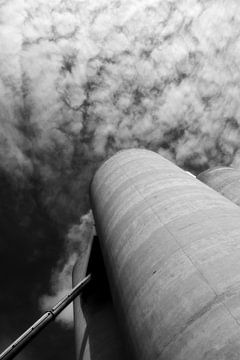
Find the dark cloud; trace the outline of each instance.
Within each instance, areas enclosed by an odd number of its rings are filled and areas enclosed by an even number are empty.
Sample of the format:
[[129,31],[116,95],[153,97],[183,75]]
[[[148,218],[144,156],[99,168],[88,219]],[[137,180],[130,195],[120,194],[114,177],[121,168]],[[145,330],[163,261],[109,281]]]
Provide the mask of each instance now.
[[0,212],[1,224],[0,229],[1,247],[0,251],[1,263],[1,270],[0,274],[1,288],[0,304],[1,312],[0,331],[6,338],[12,340],[28,327],[40,314],[38,307],[38,300],[42,293],[48,291],[49,283],[49,277],[51,272],[52,264],[56,263],[63,249],[63,239],[60,235],[59,230],[49,217],[42,206],[39,202],[38,195],[34,186],[25,189],[12,182],[10,177],[2,172],[0,176],[0,195],[1,203]]

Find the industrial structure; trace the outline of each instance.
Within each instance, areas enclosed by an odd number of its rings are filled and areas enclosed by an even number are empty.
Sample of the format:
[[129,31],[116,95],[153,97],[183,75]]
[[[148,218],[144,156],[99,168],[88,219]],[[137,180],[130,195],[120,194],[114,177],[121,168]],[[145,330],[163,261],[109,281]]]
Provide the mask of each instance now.
[[230,167],[218,167],[211,169],[207,170],[201,173],[197,177],[198,179],[223,195],[235,203],[240,206],[240,170]]
[[74,269],[74,284],[90,272],[95,279],[81,297],[74,301],[77,360],[108,360],[112,359],[165,360],[238,360],[240,356],[240,208],[234,203],[157,154],[147,150],[133,149],[119,152],[103,164],[96,173],[91,184],[90,193],[92,207],[98,236],[85,248]]
[[103,164],[96,173],[90,185],[90,196],[97,234],[82,250],[73,272],[73,290],[42,317],[0,355],[0,360],[11,360],[38,333],[66,307],[74,299],[74,317],[77,360],[240,360],[240,176],[240,171],[232,168],[216,168],[202,173],[196,178],[154,152],[137,149],[132,149],[119,152]]

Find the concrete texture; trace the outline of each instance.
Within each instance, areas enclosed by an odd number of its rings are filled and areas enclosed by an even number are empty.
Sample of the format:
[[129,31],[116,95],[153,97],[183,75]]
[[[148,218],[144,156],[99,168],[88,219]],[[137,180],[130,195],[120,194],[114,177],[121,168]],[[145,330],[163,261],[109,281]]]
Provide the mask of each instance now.
[[240,352],[240,208],[219,194],[157,154],[149,151],[132,149],[120,152],[104,163],[95,175],[91,185],[91,199],[95,221],[115,306],[134,354],[133,358],[139,360],[204,360],[223,359],[239,360]]
[[[79,360],[85,359],[88,360],[90,359],[89,346],[89,341],[87,331],[87,325],[85,317],[82,310],[81,295],[74,300],[74,320],[76,352],[76,359]],[[88,263],[92,246],[92,241],[85,245],[85,247],[82,252],[82,253],[74,267],[73,272],[73,287],[86,276]]]
[[87,244],[83,251],[74,268],[73,275],[73,285],[76,285],[87,273],[91,273],[92,277],[90,282],[80,297],[74,301],[74,321],[75,328],[76,360],[125,360],[129,359],[126,349],[123,342],[123,337],[121,333],[113,306],[111,297],[99,247],[95,236],[94,241]]
[[240,206],[240,170],[229,167],[219,167],[215,168],[202,172],[196,177],[201,181],[220,193],[235,203]]

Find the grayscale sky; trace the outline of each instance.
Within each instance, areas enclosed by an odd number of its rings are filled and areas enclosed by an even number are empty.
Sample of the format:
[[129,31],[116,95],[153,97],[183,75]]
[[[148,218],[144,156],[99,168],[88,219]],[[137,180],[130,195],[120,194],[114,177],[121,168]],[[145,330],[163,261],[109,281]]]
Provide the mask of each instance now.
[[[12,341],[71,288],[71,269],[83,245],[93,234],[93,226],[88,197],[88,184],[95,170],[103,161],[119,150],[134,147],[151,149],[195,174],[210,167],[221,165],[240,166],[240,0],[0,0],[0,251],[0,351]],[[19,356],[19,360],[58,359],[74,359],[74,343],[72,306]]]

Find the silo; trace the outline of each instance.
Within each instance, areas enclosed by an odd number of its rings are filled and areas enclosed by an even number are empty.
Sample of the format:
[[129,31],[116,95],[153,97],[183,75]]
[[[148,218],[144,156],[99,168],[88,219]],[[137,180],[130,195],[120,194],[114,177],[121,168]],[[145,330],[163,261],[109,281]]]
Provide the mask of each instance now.
[[150,151],[133,149],[119,152],[102,165],[95,175],[91,185],[91,201],[101,248],[116,312],[120,323],[128,340],[129,346],[133,351],[133,358],[139,360],[187,360],[240,359],[240,351],[240,208],[225,198],[159,155]]
[[91,281],[82,292],[81,296],[74,300],[74,325],[75,329],[76,359],[80,360],[131,360],[124,345],[123,337],[116,317],[116,313],[112,303],[112,298],[110,292],[105,270],[97,237],[95,236],[93,240],[80,249],[81,254],[75,265],[73,272],[73,286],[83,279],[87,273],[91,273]]
[[238,205],[240,205],[240,171],[231,167],[215,167],[217,168],[210,169],[203,172],[196,177],[201,181],[220,193]]

